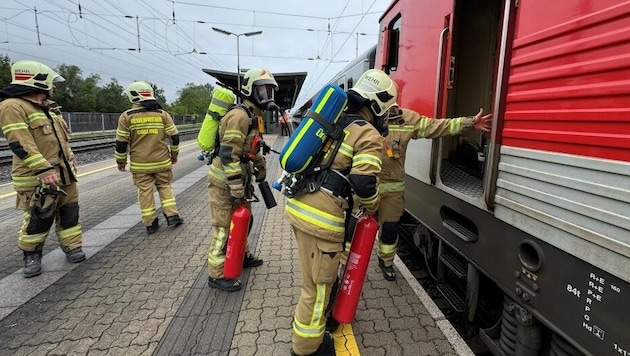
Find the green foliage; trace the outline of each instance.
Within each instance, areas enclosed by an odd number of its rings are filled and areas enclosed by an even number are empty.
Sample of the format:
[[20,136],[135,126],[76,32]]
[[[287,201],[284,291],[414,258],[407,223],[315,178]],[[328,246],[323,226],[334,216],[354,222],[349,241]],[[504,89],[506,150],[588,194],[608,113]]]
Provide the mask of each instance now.
[[119,84],[115,78],[111,78],[110,82],[99,90],[99,93],[96,99],[96,106],[100,109],[97,111],[115,113],[121,113],[126,110],[129,109],[130,105],[128,98],[124,93],[125,88]]
[[8,55],[2,55],[4,56],[0,56],[0,88],[4,88],[10,84],[11,80],[10,68],[12,63]]
[[[54,70],[64,77],[65,81],[55,84],[52,99],[59,103],[65,112],[99,112],[120,113],[130,108],[131,104],[124,92],[126,87],[120,84],[116,78],[111,78],[109,83],[100,86],[101,78],[95,73],[84,78],[82,69],[75,65],[61,64]],[[177,93],[177,99],[170,106],[166,101],[164,90],[153,83],[149,82],[153,88],[156,99],[166,110],[173,114],[195,114],[203,117],[207,109],[213,88],[211,84],[197,85],[189,83]],[[0,55],[0,89],[10,84],[11,80],[10,69],[12,62],[8,55]]]
[[197,85],[193,83],[187,83],[185,87],[177,92],[178,97],[172,105],[171,110],[172,114],[195,114],[202,117],[204,116],[211,99],[213,87],[211,84]]

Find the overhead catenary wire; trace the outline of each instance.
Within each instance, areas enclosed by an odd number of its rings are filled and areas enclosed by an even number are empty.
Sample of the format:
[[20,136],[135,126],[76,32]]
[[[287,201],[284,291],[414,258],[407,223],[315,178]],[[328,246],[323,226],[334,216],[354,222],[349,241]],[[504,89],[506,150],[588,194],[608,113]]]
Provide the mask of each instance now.
[[[141,75],[149,74],[167,82],[182,81],[192,82],[197,80],[175,76],[173,70],[176,66],[164,60],[163,56],[151,55],[147,56],[128,49],[141,46],[135,44],[140,36],[143,52],[157,54],[162,53],[171,55],[173,60],[193,70],[182,72],[187,78],[206,77],[199,69],[208,67],[208,60],[213,61],[219,69],[233,66],[224,58],[235,55],[226,50],[225,45],[212,45],[212,50],[205,50],[207,36],[196,37],[199,28],[203,33],[203,26],[225,23],[233,26],[273,29],[283,34],[287,31],[315,31],[330,33],[345,33],[337,30],[340,19],[363,18],[370,12],[362,11],[359,15],[348,10],[350,1],[345,3],[344,10],[335,15],[311,16],[279,11],[264,11],[237,8],[233,6],[216,6],[188,1],[166,0],[166,6],[159,2],[140,0],[134,3],[145,10],[133,10],[138,14],[128,13],[127,6],[113,0],[106,0],[90,2],[75,0],[39,0],[51,5],[37,8],[40,24],[41,41],[43,46],[58,44],[57,48],[76,46],[87,51],[100,53],[91,62],[96,65],[102,63],[97,73],[111,72],[110,63],[120,63]],[[198,20],[181,17],[181,8],[199,6],[205,8],[222,9],[251,14],[250,20],[236,24],[226,21]],[[285,51],[272,51],[270,47],[255,47],[253,42],[247,42],[253,45],[241,55],[245,58],[272,58],[302,61],[313,56],[302,51],[294,56]],[[332,35],[328,35],[323,50],[318,41],[317,50],[319,54],[331,51],[333,58],[323,67],[324,61],[316,62],[314,70],[308,79],[321,78],[323,74],[342,53],[330,43]],[[19,51],[20,42],[26,42],[11,35],[16,32],[25,30],[21,27],[16,31],[16,22],[27,24],[23,21],[5,22],[7,42],[6,47]],[[287,21],[263,21],[259,23],[261,16],[268,20],[273,15],[317,19],[308,23],[309,28],[299,24],[292,26]],[[54,20],[66,29],[68,34],[61,38],[50,31],[49,21]],[[33,9],[0,6],[0,10],[10,8],[15,11],[35,13]],[[120,39],[113,43],[106,38],[105,33]],[[180,54],[204,52],[211,54],[184,56]],[[144,62],[140,65],[128,65],[140,58]],[[42,16],[47,18],[42,29]],[[135,75],[126,70],[125,76]],[[74,55],[82,52],[66,51]],[[0,50],[6,46],[0,42]],[[10,17],[20,17],[17,13]],[[119,78],[121,73],[113,73]],[[159,80],[151,80],[159,85]],[[273,36],[271,30],[267,36]],[[20,4],[26,8],[30,5]],[[129,19],[130,14],[136,18]]]

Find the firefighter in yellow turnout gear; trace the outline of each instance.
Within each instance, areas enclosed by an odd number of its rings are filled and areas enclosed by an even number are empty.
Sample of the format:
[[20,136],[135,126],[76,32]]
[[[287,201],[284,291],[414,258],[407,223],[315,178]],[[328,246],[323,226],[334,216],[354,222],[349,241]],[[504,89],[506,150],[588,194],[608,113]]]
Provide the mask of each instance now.
[[398,225],[405,208],[404,194],[405,186],[405,163],[407,147],[410,140],[424,138],[437,138],[452,135],[458,135],[465,131],[473,129],[488,131],[491,124],[491,114],[483,116],[483,109],[475,117],[461,117],[450,119],[433,119],[419,114],[411,110],[394,105],[391,110],[387,121],[389,134],[385,139],[382,159],[383,168],[379,176],[381,200],[378,216],[380,227],[380,236],[378,242],[378,250],[379,266],[386,280],[393,281],[396,277],[393,262],[397,250],[398,234]]
[[[133,182],[137,186],[138,196],[142,219],[149,235],[155,233],[159,227],[159,220],[157,214],[157,210],[153,195],[153,186],[157,188],[163,213],[169,227],[175,227],[181,225],[183,221],[178,212],[171,185],[173,178],[172,165],[178,162],[179,142],[179,134],[171,116],[163,110],[155,98],[152,86],[146,82],[138,81],[133,83],[127,88],[126,93],[132,104],[132,108],[122,113],[119,118],[116,139],[115,157],[119,171],[126,171],[127,155],[129,155],[130,170],[133,175]],[[170,143],[166,141],[170,137]]]
[[305,192],[288,199],[285,209],[285,216],[291,224],[297,241],[301,270],[301,290],[293,321],[292,355],[335,355],[335,350],[330,334],[325,332],[327,318],[326,313],[337,274],[344,238],[352,193],[357,197],[353,204],[360,204],[368,214],[375,214],[379,204],[378,175],[381,170],[382,133],[386,129],[385,122],[389,108],[396,102],[397,91],[393,81],[382,71],[374,69],[365,72],[358,80],[354,87],[348,90],[348,104],[345,114],[348,119],[341,145],[329,168],[325,170],[321,188],[311,193]]
[[[239,204],[244,204],[251,210],[248,200],[251,196],[253,175],[258,183],[266,178],[266,162],[261,151],[261,147],[257,144],[259,135],[257,117],[261,115],[263,110],[277,110],[274,98],[278,86],[271,72],[257,67],[246,72],[239,92],[244,99],[242,104],[232,107],[220,121],[219,132],[219,147],[215,151],[215,156],[212,160],[208,174],[208,190],[212,217],[213,235],[208,251],[208,287],[230,292],[241,290],[241,279],[226,279],[223,274],[226,248],[232,213]],[[264,262],[249,252],[249,245],[247,243],[243,267],[258,267]]]
[[22,225],[18,233],[18,246],[24,253],[24,277],[32,277],[40,274],[43,247],[53,222],[60,245],[68,261],[75,263],[83,261],[86,257],[82,249],[82,231],[79,218],[79,197],[74,157],[69,144],[70,137],[60,116],[50,112],[48,106],[54,82],[63,81],[62,77],[47,66],[34,61],[25,60],[14,63],[11,68],[12,83],[0,91],[0,122],[3,133],[13,153],[12,174],[13,185],[17,195],[16,208],[24,211]]

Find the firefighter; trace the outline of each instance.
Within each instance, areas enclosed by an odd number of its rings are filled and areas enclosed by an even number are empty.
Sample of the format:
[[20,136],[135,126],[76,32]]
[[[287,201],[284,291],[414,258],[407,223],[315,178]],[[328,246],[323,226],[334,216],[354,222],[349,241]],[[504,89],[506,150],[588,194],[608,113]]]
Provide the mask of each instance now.
[[[171,184],[173,179],[172,164],[178,163],[179,144],[180,138],[176,127],[171,116],[166,112],[156,100],[152,86],[148,83],[143,81],[136,81],[129,85],[125,91],[133,107],[120,115],[116,135],[115,159],[120,172],[126,171],[127,157],[128,152],[130,170],[133,175],[133,181],[138,190],[138,199],[143,222],[149,235],[158,231],[159,223],[153,190],[154,185],[158,192],[164,216],[169,227],[176,227],[182,224],[183,220],[179,215]],[[170,143],[165,139],[170,137]]]
[[[353,203],[361,206],[367,214],[375,214],[379,204],[378,175],[381,170],[382,135],[386,129],[385,121],[389,109],[397,100],[397,90],[392,80],[382,70],[372,69],[362,74],[353,88],[347,90],[348,102],[345,114],[345,134],[339,150],[322,180],[321,188],[311,193],[298,194],[286,201],[285,214],[293,228],[297,243],[301,269],[301,291],[293,322],[292,355],[335,355],[334,345],[330,334],[325,332],[327,308],[330,301],[331,291],[336,280],[340,257],[343,249],[346,222]],[[354,193],[356,200],[351,198]]]
[[24,211],[22,225],[18,233],[18,246],[23,252],[24,267],[23,272],[24,277],[29,278],[40,274],[43,246],[54,221],[59,243],[69,262],[76,263],[86,260],[86,256],[82,249],[82,232],[79,217],[79,196],[74,159],[69,143],[69,137],[59,116],[50,112],[47,104],[52,94],[53,82],[63,81],[62,77],[46,65],[28,59],[14,63],[11,67],[12,83],[0,91],[0,125],[13,153],[12,172],[12,183],[17,194],[16,208]]
[[474,117],[461,117],[450,119],[433,119],[422,115],[406,108],[401,108],[396,104],[391,108],[387,122],[389,134],[384,141],[384,147],[382,159],[383,168],[379,176],[380,180],[379,186],[381,199],[378,215],[380,227],[380,236],[378,240],[378,256],[379,266],[385,279],[392,282],[396,279],[396,273],[393,267],[393,262],[397,249],[399,221],[404,211],[405,205],[404,199],[405,181],[405,160],[408,144],[411,139],[430,138],[437,138],[452,135],[456,135],[469,130],[489,131],[491,124],[492,114],[483,115],[483,108]]
[[[278,110],[274,98],[278,85],[272,74],[266,69],[257,68],[246,71],[240,90],[240,95],[243,100],[242,104],[232,107],[220,121],[219,132],[219,147],[216,156],[212,160],[208,174],[208,189],[212,219],[213,235],[208,251],[208,287],[230,292],[241,290],[242,283],[239,278],[227,279],[223,274],[226,248],[232,213],[241,203],[251,210],[249,199],[253,190],[252,176],[257,183],[266,179],[266,161],[262,154],[259,143],[262,138],[258,128],[258,118],[264,110]],[[258,267],[264,262],[249,252],[249,245],[247,243],[243,267]]]

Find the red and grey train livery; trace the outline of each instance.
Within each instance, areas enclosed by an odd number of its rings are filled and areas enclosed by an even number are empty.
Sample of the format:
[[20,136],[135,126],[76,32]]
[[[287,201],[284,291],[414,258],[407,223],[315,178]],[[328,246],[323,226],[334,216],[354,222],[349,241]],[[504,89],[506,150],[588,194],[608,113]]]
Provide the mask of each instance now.
[[385,70],[399,85],[399,104],[431,117],[452,117],[475,114],[482,107],[494,114],[492,134],[473,133],[462,136],[410,142],[406,165],[406,211],[404,227],[413,234],[415,244],[424,252],[442,293],[455,308],[465,312],[470,320],[487,319],[479,335],[494,355],[630,355],[630,75],[630,0],[577,0],[557,1],[535,0],[456,0],[452,1],[400,0],[392,2],[381,18],[375,67]]

